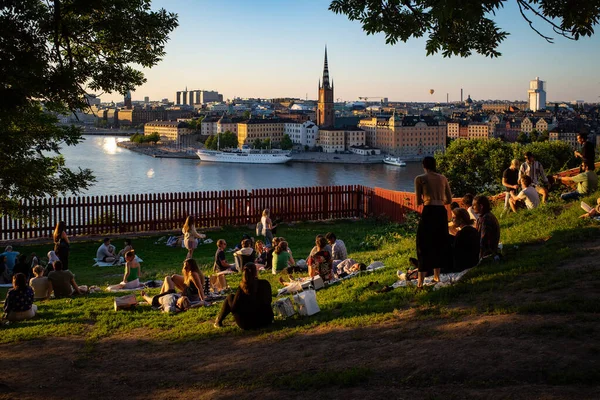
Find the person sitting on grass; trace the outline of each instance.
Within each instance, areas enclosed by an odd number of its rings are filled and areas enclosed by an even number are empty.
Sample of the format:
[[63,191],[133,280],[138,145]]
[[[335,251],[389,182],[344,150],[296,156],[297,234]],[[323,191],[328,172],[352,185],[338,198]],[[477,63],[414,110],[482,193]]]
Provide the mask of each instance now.
[[473,205],[474,195],[470,193],[467,193],[462,199],[463,207],[467,209],[466,210],[470,216],[471,220],[475,221],[477,220],[479,216],[473,209]]
[[116,285],[109,286],[109,290],[136,289],[140,287],[140,283],[139,278],[141,275],[141,267],[139,262],[135,258],[135,250],[131,250],[125,254],[125,270],[122,282]]
[[292,267],[296,264],[292,256],[288,251],[288,245],[286,241],[282,241],[278,243],[278,244],[273,254],[272,268],[272,272],[274,275],[280,272],[284,271],[289,274],[290,272],[287,267]]
[[526,175],[531,178],[531,184],[541,196],[542,203],[545,203],[547,198],[549,182],[542,165],[539,161],[535,160],[533,153],[529,151],[525,153],[525,161],[519,169],[518,176],[519,180]]
[[203,273],[200,270],[195,259],[187,259],[183,262],[182,275],[175,274],[170,276],[174,286],[180,290],[184,296],[186,296],[192,304],[194,304],[204,300],[204,286],[205,281]]
[[11,282],[11,275],[7,265],[7,256],[3,255],[0,255],[0,284],[7,284]]
[[331,253],[327,249],[327,239],[320,234],[315,240],[315,244],[317,248],[317,252],[312,256],[308,258],[307,263],[309,267],[309,275],[312,277],[320,275],[324,282],[333,279],[332,268],[332,262]]
[[200,301],[197,303],[192,305],[188,297],[182,294],[176,293],[176,286],[171,277],[167,276],[164,280],[163,284],[161,288],[160,294],[153,296],[149,296],[144,290],[140,293],[144,300],[149,303],[152,307],[160,309],[166,313],[175,313],[202,306],[210,306],[210,303],[204,301]]
[[131,250],[135,250],[134,249],[132,245],[132,240],[130,239],[125,239],[124,242],[124,247],[122,250],[121,249],[117,255],[119,258],[120,260],[120,257],[124,257],[125,259],[125,254]]
[[474,211],[480,215],[476,223],[476,228],[479,233],[480,241],[480,251],[479,256],[480,260],[491,258],[497,261],[498,257],[498,246],[500,238],[500,227],[497,219],[491,211],[491,205],[489,199],[483,195],[479,195],[475,197],[473,204]]
[[465,210],[461,208],[455,208],[452,211],[457,231],[452,244],[452,263],[449,263],[450,267],[443,272],[459,272],[473,267],[477,265],[479,261],[479,253],[480,247],[479,238],[479,234],[472,224],[469,213]]
[[13,270],[13,274],[22,273],[25,275],[26,279],[28,281],[32,274],[32,269],[28,263],[27,262],[27,255],[25,254],[21,254],[17,257],[17,261],[15,265]]
[[44,269],[42,266],[38,265],[33,268],[34,277],[30,280],[29,284],[34,291],[34,300],[42,300],[49,299],[52,292],[52,285],[47,276],[44,276]]
[[215,320],[214,327],[219,328],[223,326],[223,321],[231,312],[238,327],[244,330],[253,329],[259,329],[269,326],[273,321],[274,316],[271,304],[272,299],[271,286],[267,280],[258,279],[258,273],[255,263],[247,263],[242,270],[242,279],[239,287],[235,294],[228,295],[223,304],[219,314]]
[[556,176],[554,177],[557,182],[565,184],[572,183],[577,183],[577,189],[571,192],[561,194],[561,199],[566,201],[573,200],[577,200],[582,197],[590,194],[596,191],[598,187],[598,177],[594,170],[595,167],[593,161],[586,161],[582,165],[583,172],[573,177],[564,177]]
[[270,247],[266,247],[267,251],[266,259],[265,270],[270,271],[272,271],[273,267],[273,256],[276,249],[281,240],[279,237],[274,237],[272,241],[272,246]]
[[111,243],[110,238],[105,238],[102,245],[98,248],[96,256],[97,261],[116,264],[119,263],[120,259],[115,253],[115,247]]
[[[307,259],[308,259],[316,254],[319,250],[318,246],[315,245],[311,250]],[[330,254],[332,253],[332,249],[331,245],[327,244],[325,248],[325,250],[329,252]],[[325,236],[320,234],[316,236],[315,241],[320,240],[320,238],[325,238]]]
[[540,198],[538,192],[531,185],[532,182],[530,177],[526,175],[523,175],[520,180],[521,188],[522,188],[521,192],[517,195],[511,192],[508,192],[510,196],[509,202],[511,210],[516,213],[519,203],[525,202],[524,203],[527,209],[532,209],[537,208],[540,204]]
[[600,196],[597,200],[597,204],[595,208],[593,208],[584,202],[582,200],[581,205],[581,207],[587,212],[579,217],[582,218],[588,218],[600,216]]
[[224,239],[219,239],[216,244],[217,246],[217,250],[215,254],[214,260],[213,269],[215,273],[231,270],[235,271],[235,264],[229,264],[226,259],[225,250],[227,244]]
[[259,270],[264,269],[266,268],[267,260],[267,249],[264,245],[264,241],[258,240],[255,244],[255,250],[256,258],[254,262]]
[[338,239],[334,233],[328,232],[325,236],[328,242],[331,247],[332,263],[332,267],[335,273],[337,265],[348,257],[347,250],[343,241]]
[[50,272],[54,271],[54,270],[53,266],[54,262],[59,261],[59,259],[54,250],[52,250],[47,253],[48,261],[47,265],[44,271],[44,276],[48,276]]
[[75,294],[83,294],[75,280],[74,274],[68,270],[63,270],[63,266],[62,261],[58,260],[53,263],[53,271],[49,273],[48,278],[52,286],[55,298],[69,297]]
[[234,252],[234,257],[239,258],[240,262],[239,268],[241,273],[242,266],[250,262],[254,262],[256,258],[256,253],[252,246],[252,240],[249,238],[246,239],[242,240],[241,247],[240,249]]
[[34,296],[34,292],[32,288],[27,285],[26,278],[23,273],[18,273],[13,276],[12,283],[14,288],[8,291],[4,305],[4,314],[3,319],[10,321],[20,321],[33,318],[36,314],[37,310],[37,306],[33,304]]

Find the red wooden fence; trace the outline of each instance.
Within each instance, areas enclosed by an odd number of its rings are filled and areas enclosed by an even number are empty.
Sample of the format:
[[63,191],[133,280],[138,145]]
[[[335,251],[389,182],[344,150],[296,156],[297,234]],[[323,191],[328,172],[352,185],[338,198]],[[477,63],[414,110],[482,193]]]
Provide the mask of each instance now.
[[27,216],[43,210],[45,216],[33,224],[3,216],[0,221],[0,240],[7,241],[40,238],[50,238],[55,225],[58,221],[65,221],[70,236],[114,234],[151,231],[167,231],[180,229],[187,215],[195,215],[197,227],[236,226],[257,223],[264,208],[270,208],[272,217],[286,221],[298,221],[366,217],[371,209],[366,205],[370,200],[372,189],[357,185],[344,186],[264,189],[199,192],[76,197],[43,199],[31,201],[23,201],[21,205]]

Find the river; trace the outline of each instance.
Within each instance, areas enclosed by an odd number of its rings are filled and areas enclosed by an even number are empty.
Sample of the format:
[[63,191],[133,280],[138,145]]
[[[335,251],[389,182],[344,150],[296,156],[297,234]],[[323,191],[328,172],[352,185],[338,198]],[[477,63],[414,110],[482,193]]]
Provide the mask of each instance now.
[[255,165],[212,163],[203,163],[199,160],[154,158],[136,153],[117,146],[118,141],[129,140],[125,137],[85,135],[85,141],[74,147],[64,147],[61,152],[65,157],[67,166],[71,168],[90,168],[98,181],[83,195],[97,195],[229,190],[243,189],[320,186],[347,185],[357,184],[412,192],[414,177],[423,172],[420,163],[408,163],[407,167],[396,167],[383,164],[354,165],[296,163],[292,162],[284,165]]

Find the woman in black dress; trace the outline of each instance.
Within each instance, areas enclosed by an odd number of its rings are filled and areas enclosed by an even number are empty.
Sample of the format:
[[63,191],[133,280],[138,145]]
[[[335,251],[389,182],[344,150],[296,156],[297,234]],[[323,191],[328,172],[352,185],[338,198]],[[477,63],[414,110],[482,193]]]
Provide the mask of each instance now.
[[457,228],[457,232],[453,239],[452,248],[453,258],[452,267],[444,272],[459,272],[474,267],[478,264],[479,260],[480,245],[479,240],[480,239],[478,231],[472,225],[469,213],[464,208],[456,208],[452,210],[454,223]]
[[214,324],[215,327],[223,327],[222,323],[227,315],[232,314],[238,326],[242,329],[257,329],[265,327],[271,324],[274,317],[271,304],[272,296],[270,283],[266,280],[258,279],[257,269],[255,263],[247,263],[243,268],[242,272],[243,276],[239,287],[235,295],[231,294],[225,299],[220,312]]
[[69,263],[68,262],[69,256],[69,252],[70,244],[69,239],[66,233],[66,225],[64,221],[59,221],[56,226],[53,235],[54,245],[54,251],[56,255],[62,263],[63,267],[63,270],[68,270]]
[[439,281],[440,268],[447,266],[450,259],[450,244],[448,240],[448,217],[445,205],[450,204],[452,200],[452,194],[446,177],[436,172],[436,163],[433,157],[428,156],[424,158],[422,163],[425,173],[415,178],[415,189],[417,205],[424,205],[417,231],[416,245],[419,265],[418,270],[418,287],[422,288],[424,278],[427,271],[434,270],[434,281]]

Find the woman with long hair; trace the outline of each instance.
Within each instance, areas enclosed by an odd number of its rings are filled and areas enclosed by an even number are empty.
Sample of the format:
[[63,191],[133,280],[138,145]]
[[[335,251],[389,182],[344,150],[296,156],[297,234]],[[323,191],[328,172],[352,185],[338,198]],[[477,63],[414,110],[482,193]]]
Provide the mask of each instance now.
[[272,267],[272,273],[275,274],[282,271],[288,271],[287,268],[294,265],[295,262],[291,254],[288,250],[288,244],[285,240],[278,243],[273,254]]
[[324,281],[328,281],[332,279],[332,257],[330,252],[328,249],[328,240],[322,235],[318,235],[315,240],[316,252],[308,258],[307,263],[309,267],[309,275],[312,277],[319,275]]
[[475,197],[473,204],[473,209],[480,215],[476,222],[476,228],[479,233],[480,241],[480,250],[479,255],[481,261],[488,259],[495,260],[498,255],[498,247],[500,239],[500,228],[498,220],[491,211],[491,204],[488,198],[484,195],[480,195]]
[[37,311],[37,306],[33,304],[34,296],[34,291],[27,283],[25,275],[21,273],[18,273],[13,276],[12,283],[14,288],[8,291],[4,305],[4,314],[6,319],[10,321],[19,321],[29,319],[34,317]]
[[261,221],[262,227],[262,234],[265,238],[265,243],[266,247],[271,247],[273,238],[273,234],[272,231],[276,226],[273,225],[270,216],[270,209],[264,209],[262,213]]
[[188,251],[186,259],[189,259],[193,257],[194,250],[198,247],[198,240],[203,237],[196,231],[194,221],[194,219],[191,215],[186,218],[186,220],[182,229],[182,233],[184,234],[184,246]]
[[182,275],[175,274],[170,276],[170,277],[174,286],[181,290],[182,294],[188,298],[192,304],[199,302],[204,300],[204,285],[205,279],[203,274],[198,267],[197,262],[193,259],[189,258],[184,261],[182,269]]
[[54,251],[59,260],[61,261],[63,266],[63,270],[68,270],[68,262],[69,256],[70,242],[68,237],[66,233],[66,225],[64,221],[59,221],[56,225],[53,235],[54,245]]
[[434,157],[428,156],[421,161],[425,173],[416,177],[414,181],[417,205],[424,205],[418,227],[416,240],[418,265],[418,282],[417,287],[422,289],[424,276],[433,269],[434,281],[439,281],[440,269],[448,264],[450,258],[450,244],[447,237],[448,233],[448,226],[446,205],[452,203],[452,194],[446,177],[436,172],[436,162]]
[[242,280],[238,289],[235,294],[228,295],[223,304],[220,312],[216,319],[214,326],[218,328],[223,326],[222,322],[228,314],[233,314],[236,324],[242,329],[257,329],[265,327],[271,324],[273,320],[273,313],[271,303],[272,296],[270,283],[266,280],[258,279],[257,269],[255,263],[246,263],[242,270]]

